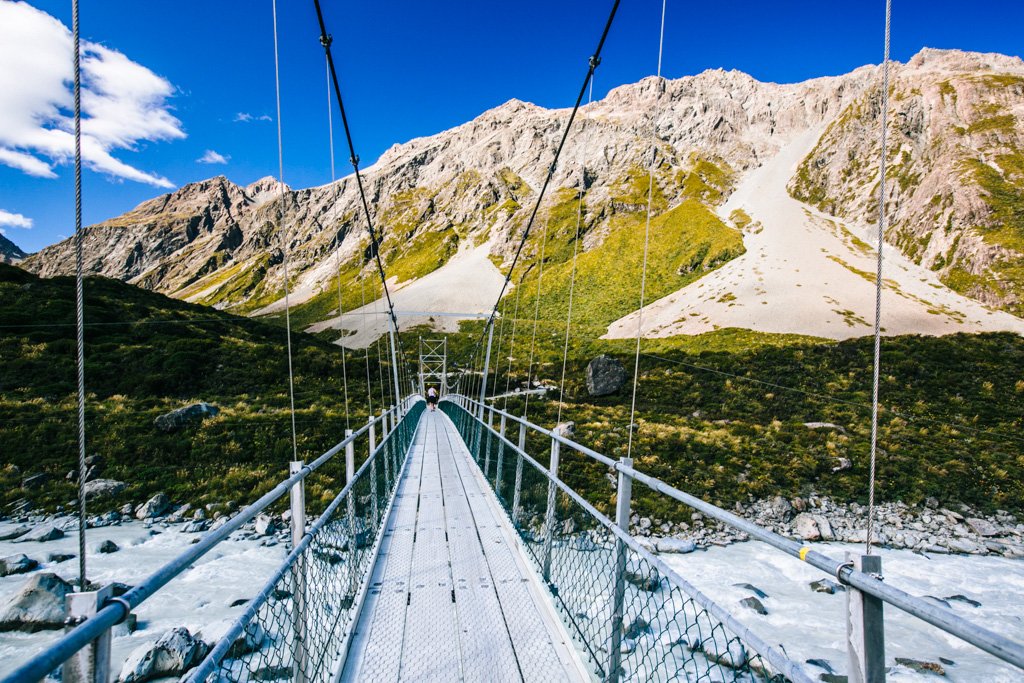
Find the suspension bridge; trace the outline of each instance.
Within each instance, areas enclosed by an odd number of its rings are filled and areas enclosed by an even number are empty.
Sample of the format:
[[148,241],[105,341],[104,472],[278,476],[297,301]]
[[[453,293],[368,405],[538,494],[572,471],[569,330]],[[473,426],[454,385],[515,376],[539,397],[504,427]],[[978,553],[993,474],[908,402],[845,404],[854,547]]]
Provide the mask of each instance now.
[[[263,512],[288,500],[292,542],[289,554],[202,662],[184,673],[186,681],[392,681],[396,680],[531,681],[814,681],[817,674],[787,653],[786,643],[768,640],[630,535],[633,487],[642,487],[746,534],[834,578],[846,588],[847,680],[872,683],[886,679],[885,608],[902,611],[927,628],[971,644],[1019,673],[1024,670],[1024,645],[884,580],[880,560],[872,551],[872,516],[869,512],[865,555],[837,559],[744,519],[643,472],[634,462],[635,413],[642,324],[638,324],[627,456],[615,459],[569,438],[559,427],[545,428],[507,410],[512,357],[503,390],[499,383],[503,358],[493,352],[495,326],[500,320],[499,351],[506,317],[499,312],[564,145],[598,66],[620,2],[613,4],[500,293],[469,356],[453,364],[446,339],[421,339],[415,364],[404,350],[355,149],[320,2],[315,3],[333,102],[341,116],[388,317],[390,362],[378,374],[396,400],[310,462],[298,458],[288,313],[287,234],[282,234],[294,459],[285,480],[126,593],[115,598],[110,587],[69,595],[64,637],[3,678],[3,683],[43,680],[58,671],[64,683],[111,680],[111,629],[147,600],[161,600],[162,591],[193,564]],[[560,477],[559,461],[569,452],[615,473],[614,517],[605,515]],[[322,513],[309,516],[305,488],[310,475],[336,459],[344,462],[345,484]],[[80,192],[77,199],[80,482],[84,483],[85,450]],[[880,332],[876,316],[870,496],[871,505],[877,433]],[[563,393],[575,290],[570,287],[559,392]],[[84,494],[80,501],[80,588],[86,587]],[[879,202],[878,307],[881,303],[884,202]],[[651,125],[647,231],[650,227],[656,128]],[[887,2],[882,93],[888,97],[889,9]],[[428,407],[420,396],[427,385],[441,388],[439,408]],[[883,100],[881,192],[884,197],[886,144]],[[645,305],[647,239],[638,311]],[[660,81],[665,9],[663,1],[657,77]],[[279,173],[284,178],[278,95]],[[76,49],[76,138],[80,130]],[[347,366],[341,383],[347,409],[349,394]],[[78,45],[78,2],[74,3],[74,37]],[[536,378],[532,344],[527,377]],[[76,153],[76,177],[81,178],[81,155]],[[510,336],[516,335],[518,296]],[[367,354],[367,391],[372,391]],[[476,314],[428,312],[432,316]]]

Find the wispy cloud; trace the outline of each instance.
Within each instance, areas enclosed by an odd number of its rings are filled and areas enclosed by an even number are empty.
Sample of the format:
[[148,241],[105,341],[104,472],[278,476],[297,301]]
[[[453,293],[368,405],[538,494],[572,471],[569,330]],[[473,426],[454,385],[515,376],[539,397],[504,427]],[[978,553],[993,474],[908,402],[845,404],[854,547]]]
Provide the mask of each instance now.
[[33,220],[30,218],[18,213],[15,213],[0,209],[0,225],[17,228],[30,229],[33,227]]
[[[69,29],[56,18],[23,2],[0,1],[0,76],[0,163],[37,177],[56,178],[55,167],[71,162],[74,152],[72,102],[72,38]],[[85,40],[82,44],[82,152],[85,163],[94,170],[116,177],[163,187],[174,187],[166,177],[139,169],[112,156],[113,150],[133,150],[140,141],[161,141],[185,138],[180,121],[171,114],[167,103],[175,88],[166,80],[117,51]]]
[[257,115],[245,112],[238,112],[235,116],[234,121],[239,122],[246,123],[254,121],[263,122],[268,122],[274,120],[267,114]]
[[206,150],[204,154],[197,160],[197,163],[208,164],[226,164],[230,160],[230,156],[225,156],[213,150]]

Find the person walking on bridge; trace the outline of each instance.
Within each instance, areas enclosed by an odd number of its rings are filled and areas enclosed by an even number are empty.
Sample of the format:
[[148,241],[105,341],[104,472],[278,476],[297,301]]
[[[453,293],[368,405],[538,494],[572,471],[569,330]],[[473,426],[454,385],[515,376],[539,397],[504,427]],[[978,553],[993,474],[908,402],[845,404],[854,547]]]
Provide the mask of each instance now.
[[427,389],[426,395],[426,399],[429,407],[431,411],[435,411],[438,400],[438,393],[436,389],[432,386]]

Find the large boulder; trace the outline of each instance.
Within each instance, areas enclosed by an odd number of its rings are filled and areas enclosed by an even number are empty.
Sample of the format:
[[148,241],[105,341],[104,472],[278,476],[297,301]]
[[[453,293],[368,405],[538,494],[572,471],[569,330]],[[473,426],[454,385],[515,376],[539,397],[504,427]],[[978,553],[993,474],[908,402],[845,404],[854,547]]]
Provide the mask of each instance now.
[[981,536],[986,537],[998,536],[1000,534],[1000,530],[993,524],[985,519],[977,518],[968,518],[966,521],[967,525],[976,533]]
[[20,536],[12,541],[13,543],[34,542],[45,542],[59,539],[64,537],[64,531],[53,524],[46,524],[40,526],[26,534]]
[[23,554],[17,554],[0,558],[0,577],[8,576],[18,574],[27,573],[39,567],[38,561],[30,558]]
[[24,525],[17,525],[3,528],[0,532],[0,541],[12,540],[31,532],[31,527]]
[[30,578],[0,613],[0,631],[18,630],[32,632],[49,629],[59,629],[63,627],[65,618],[65,596],[73,591],[72,585],[53,573],[40,573]]
[[139,683],[159,678],[180,676],[202,661],[209,649],[206,643],[190,634],[187,629],[179,627],[167,632],[153,644],[144,644],[132,651],[125,662],[118,677],[119,683]]
[[626,382],[626,370],[620,362],[611,356],[602,354],[591,360],[586,368],[586,382],[588,391],[591,396],[603,396],[613,394],[619,391]]
[[157,429],[169,433],[174,432],[192,423],[201,421],[219,414],[219,408],[209,403],[199,402],[156,417],[154,423]]
[[806,541],[816,541],[821,539],[821,533],[816,519],[812,515],[805,513],[800,513],[793,521],[793,527],[796,536]]
[[120,493],[126,488],[126,483],[110,479],[94,479],[88,480],[84,486],[85,495],[87,500],[99,499],[105,497],[114,496]]
[[167,511],[171,505],[170,500],[165,493],[161,492],[155,495],[145,503],[137,510],[136,515],[137,519],[142,520],[158,517]]
[[40,488],[51,479],[51,475],[47,473],[38,473],[24,478],[22,484],[22,488],[27,490]]

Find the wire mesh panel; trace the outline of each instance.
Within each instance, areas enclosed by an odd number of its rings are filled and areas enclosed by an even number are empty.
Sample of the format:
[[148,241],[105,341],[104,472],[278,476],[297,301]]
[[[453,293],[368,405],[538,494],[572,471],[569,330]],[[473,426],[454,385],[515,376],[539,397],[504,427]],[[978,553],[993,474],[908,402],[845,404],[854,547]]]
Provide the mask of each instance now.
[[374,562],[376,547],[395,485],[424,406],[417,402],[356,474],[351,483],[336,497],[234,626],[193,675],[192,680],[221,681],[271,681],[282,680],[316,682],[332,680],[343,661],[344,651],[358,608],[359,597]]
[[536,459],[518,450],[461,408],[448,401],[441,406],[457,426],[545,581],[568,629],[597,676],[605,680],[656,681],[786,681],[785,676],[773,672],[762,656],[707,609],[708,601],[683,580],[669,580],[670,568],[614,530],[612,522],[564,487],[554,486],[553,507],[549,514],[549,491],[553,480]]

